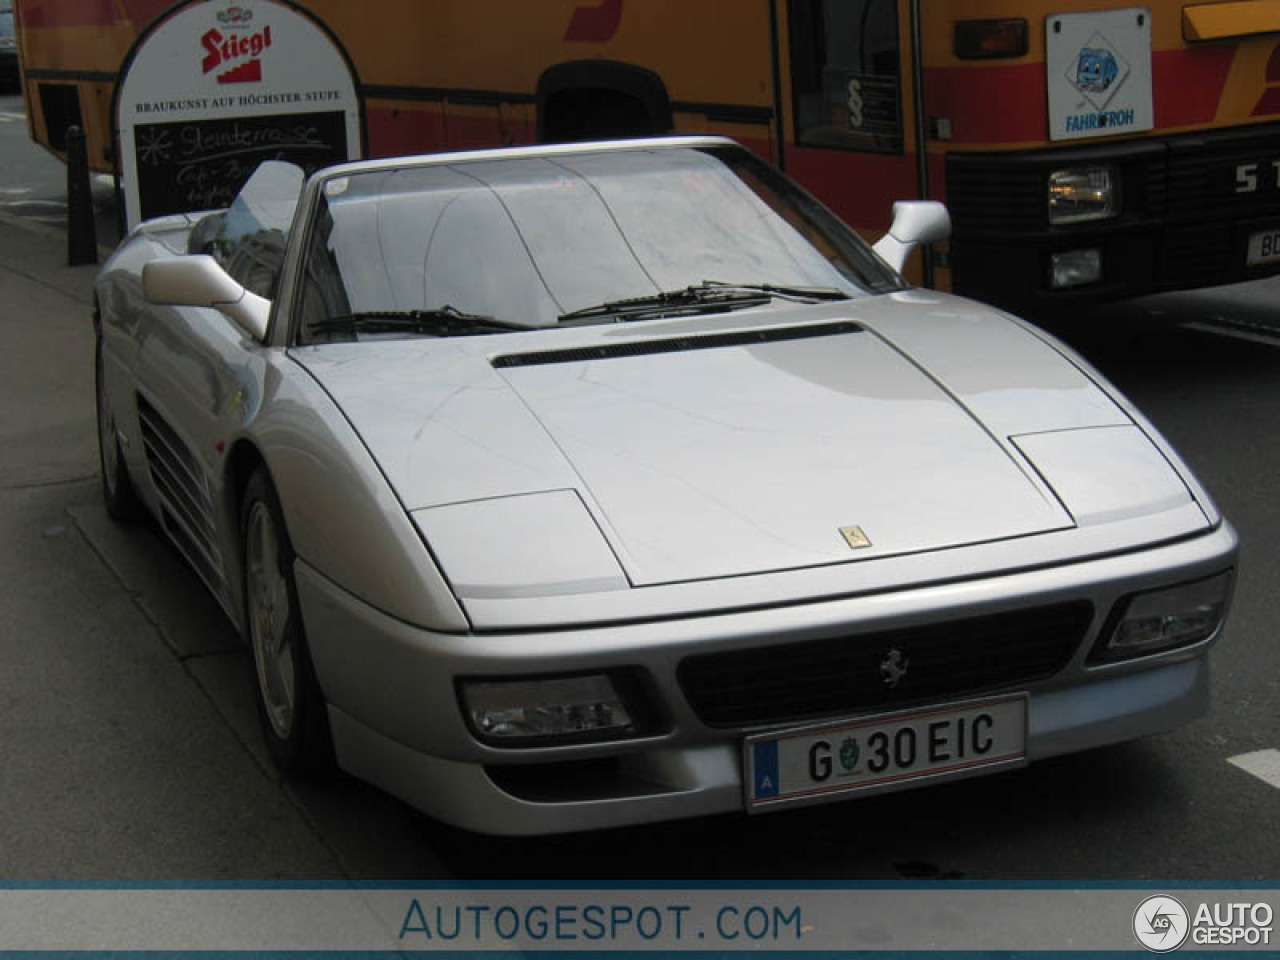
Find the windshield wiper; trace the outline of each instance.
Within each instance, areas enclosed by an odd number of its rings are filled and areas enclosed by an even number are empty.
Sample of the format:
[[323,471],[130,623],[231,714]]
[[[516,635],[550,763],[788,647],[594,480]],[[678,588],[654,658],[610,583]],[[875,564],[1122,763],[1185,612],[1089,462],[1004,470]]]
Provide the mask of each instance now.
[[435,336],[460,336],[530,329],[522,325],[500,320],[491,316],[463,312],[449,305],[439,308],[424,310],[392,311],[388,310],[364,311],[336,315],[326,320],[314,322],[308,325],[308,332],[315,334],[342,331],[370,333],[413,333]]
[[734,283],[708,280],[701,283],[699,288],[742,291],[756,291],[769,294],[775,297],[803,302],[831,301],[846,300],[852,298],[849,293],[834,287],[814,287],[790,285],[756,284]]
[[682,288],[641,297],[616,300],[562,314],[558,319],[562,323],[612,317],[622,321],[651,317],[727,311],[761,305],[776,297],[801,302],[848,299],[848,294],[835,288],[817,288],[763,284],[744,284],[715,281],[705,281]]

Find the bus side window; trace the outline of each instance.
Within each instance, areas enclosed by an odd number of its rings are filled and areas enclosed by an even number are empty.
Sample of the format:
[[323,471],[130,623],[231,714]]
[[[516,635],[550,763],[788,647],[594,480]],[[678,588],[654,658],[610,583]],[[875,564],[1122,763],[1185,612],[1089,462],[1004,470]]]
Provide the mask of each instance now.
[[897,0],[791,0],[789,21],[796,143],[806,146],[835,147],[869,152],[902,153],[903,145]]

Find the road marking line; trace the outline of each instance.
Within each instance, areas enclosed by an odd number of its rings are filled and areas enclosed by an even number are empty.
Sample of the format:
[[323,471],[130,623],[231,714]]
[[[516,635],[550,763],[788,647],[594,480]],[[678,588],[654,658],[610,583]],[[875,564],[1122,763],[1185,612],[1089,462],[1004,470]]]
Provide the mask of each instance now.
[[21,114],[4,112],[0,112],[0,122],[20,122],[26,120],[26,114]]
[[1242,329],[1234,325],[1217,324],[1194,321],[1188,321],[1179,325],[1184,328],[1230,338],[1273,346],[1280,346],[1280,330],[1272,330],[1261,325],[1250,325],[1250,329]]
[[1266,749],[1228,758],[1227,762],[1257,777],[1272,786],[1280,790],[1280,750],[1274,749]]

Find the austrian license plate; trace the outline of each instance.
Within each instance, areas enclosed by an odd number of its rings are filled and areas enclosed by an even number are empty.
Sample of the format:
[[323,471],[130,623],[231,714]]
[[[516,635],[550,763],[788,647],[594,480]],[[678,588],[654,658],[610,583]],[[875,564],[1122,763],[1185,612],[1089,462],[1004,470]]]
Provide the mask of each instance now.
[[897,788],[909,783],[1026,763],[1027,696],[1019,695],[877,716],[856,721],[771,732],[746,738],[744,756],[746,807],[752,812],[854,792],[873,792]]
[[1280,262],[1280,228],[1252,233],[1249,239],[1247,259],[1247,266],[1254,266]]

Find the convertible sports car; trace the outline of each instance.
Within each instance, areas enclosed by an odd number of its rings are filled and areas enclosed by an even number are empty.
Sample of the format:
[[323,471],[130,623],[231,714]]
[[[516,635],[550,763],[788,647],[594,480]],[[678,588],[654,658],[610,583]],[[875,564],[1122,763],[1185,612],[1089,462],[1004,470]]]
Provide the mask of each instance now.
[[1208,702],[1208,660],[1230,600],[1238,540],[1202,488],[1152,427],[1089,366],[1035,328],[983,305],[907,285],[898,272],[914,244],[944,239],[950,225],[940,204],[903,203],[874,251],[799,188],[744,149],[720,138],[672,138],[365,161],[303,175],[284,163],[264,163],[228,210],[149,221],[133,231],[103,270],[98,287],[96,369],[104,497],[113,517],[151,513],[245,633],[253,652],[263,731],[278,762],[295,771],[336,763],[447,822],[490,833],[551,833],[734,810],[759,812],[1008,769],[1038,759],[1169,729],[1202,714]]

